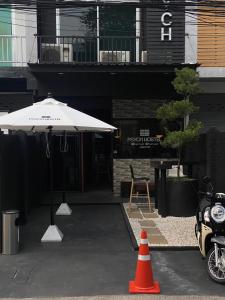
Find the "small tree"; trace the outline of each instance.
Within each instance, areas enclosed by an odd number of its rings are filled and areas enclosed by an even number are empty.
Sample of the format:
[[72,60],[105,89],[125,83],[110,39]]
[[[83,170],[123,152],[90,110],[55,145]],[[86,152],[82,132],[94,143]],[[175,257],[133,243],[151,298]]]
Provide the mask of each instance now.
[[[189,115],[195,113],[198,109],[190,100],[189,102],[191,96],[198,93],[200,90],[198,72],[186,67],[178,71],[176,68],[176,77],[172,83],[177,93],[183,95],[183,100],[177,101],[172,101],[159,107],[156,112],[156,118],[161,120],[164,126],[165,132],[165,137],[161,144],[162,146],[177,149],[178,162],[177,175],[179,179],[180,177],[181,154],[183,146],[197,139],[200,133],[202,127],[202,123],[198,121],[194,120],[189,121]],[[170,121],[177,121],[179,129],[172,131],[170,129]]]

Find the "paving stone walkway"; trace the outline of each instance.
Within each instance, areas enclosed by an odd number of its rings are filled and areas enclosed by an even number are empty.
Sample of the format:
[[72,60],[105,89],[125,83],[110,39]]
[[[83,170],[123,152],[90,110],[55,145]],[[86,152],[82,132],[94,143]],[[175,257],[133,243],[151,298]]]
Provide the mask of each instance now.
[[196,239],[194,233],[195,217],[182,218],[170,217],[163,218],[158,214],[156,209],[154,209],[154,203],[150,213],[148,206],[144,203],[133,203],[130,209],[129,203],[123,203],[129,221],[138,245],[140,241],[140,232],[142,229],[147,231],[148,237],[149,245],[153,246],[162,247],[196,247],[197,245]]
[[150,213],[149,208],[144,204],[133,204],[132,202],[132,207],[130,208],[128,203],[124,203],[125,210],[127,214],[128,218],[134,234],[138,244],[139,244],[139,237],[141,229],[146,230],[148,235],[148,240],[150,245],[168,245],[168,242],[162,232],[156,227],[156,222],[155,224],[154,219],[159,217],[157,213],[156,212]]

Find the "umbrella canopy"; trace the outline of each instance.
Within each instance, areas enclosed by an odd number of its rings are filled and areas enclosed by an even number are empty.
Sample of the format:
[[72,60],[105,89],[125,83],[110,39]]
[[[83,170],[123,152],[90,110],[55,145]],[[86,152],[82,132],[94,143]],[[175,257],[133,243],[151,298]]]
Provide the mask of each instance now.
[[43,132],[48,131],[51,126],[52,131],[68,131],[72,132],[83,131],[93,131],[110,132],[116,129],[116,128],[108,124],[86,114],[67,106],[68,104],[57,101],[50,96],[44,100],[27,107],[0,117],[0,128],[5,129],[18,130]]

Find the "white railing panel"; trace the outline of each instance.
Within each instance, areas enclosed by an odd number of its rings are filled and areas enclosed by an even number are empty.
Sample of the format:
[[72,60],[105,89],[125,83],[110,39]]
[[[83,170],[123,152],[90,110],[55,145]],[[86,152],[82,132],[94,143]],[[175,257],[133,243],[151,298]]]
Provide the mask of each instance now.
[[0,67],[8,67],[12,66],[21,67],[26,66],[29,61],[28,52],[27,54],[26,47],[26,38],[25,36],[5,35],[0,35]]

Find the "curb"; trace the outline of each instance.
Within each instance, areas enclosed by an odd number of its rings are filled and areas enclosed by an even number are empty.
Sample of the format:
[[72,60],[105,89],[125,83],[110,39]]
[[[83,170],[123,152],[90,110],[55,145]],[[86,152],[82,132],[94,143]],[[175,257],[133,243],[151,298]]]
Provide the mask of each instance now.
[[199,247],[197,246],[151,246],[151,251],[188,251],[199,250]]
[[121,204],[120,202],[120,206],[124,221],[130,238],[133,250],[136,251],[140,248],[139,247],[138,245],[132,229],[126,214],[125,209],[122,202]]
[[[80,205],[84,206],[85,205],[119,205],[123,203],[119,202],[105,202],[107,203],[99,202],[77,202],[75,203],[67,201],[66,203],[69,205],[73,206]],[[48,206],[51,204],[49,203],[43,203],[39,206]],[[55,201],[54,206],[57,206],[61,204],[63,202],[56,202]]]

